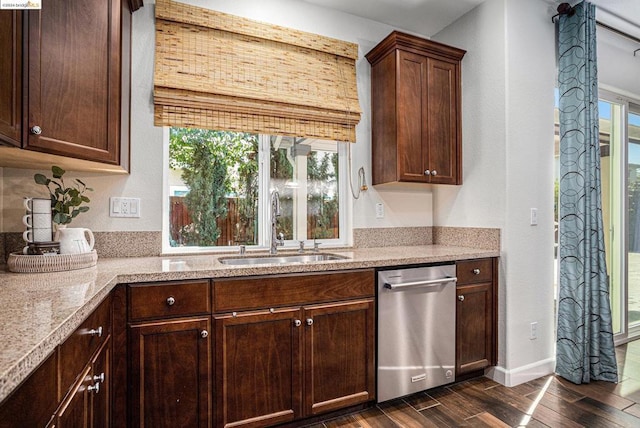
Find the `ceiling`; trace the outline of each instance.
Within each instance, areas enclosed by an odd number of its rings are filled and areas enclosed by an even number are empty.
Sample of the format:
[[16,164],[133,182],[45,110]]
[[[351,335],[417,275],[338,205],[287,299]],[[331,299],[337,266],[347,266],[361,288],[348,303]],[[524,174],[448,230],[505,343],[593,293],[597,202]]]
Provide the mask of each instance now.
[[[307,2],[387,24],[400,29],[417,33],[430,37],[438,32],[475,7],[484,2],[484,0],[303,0]],[[640,38],[640,0],[591,0],[597,7],[597,19],[602,22],[627,33]],[[550,19],[553,14],[557,5],[567,0],[544,0],[549,6]],[[577,4],[577,0],[569,0],[570,4]]]

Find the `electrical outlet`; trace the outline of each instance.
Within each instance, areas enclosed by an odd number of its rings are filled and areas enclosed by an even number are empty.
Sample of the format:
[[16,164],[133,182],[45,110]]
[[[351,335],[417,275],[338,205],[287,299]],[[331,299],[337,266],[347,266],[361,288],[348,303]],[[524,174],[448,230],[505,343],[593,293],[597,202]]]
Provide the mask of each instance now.
[[375,209],[376,217],[377,219],[381,219],[384,218],[384,204],[382,203],[376,203]]
[[121,217],[140,218],[140,198],[132,198],[110,197],[110,217]]
[[537,338],[537,336],[538,322],[532,322],[530,325],[530,340],[536,340]]

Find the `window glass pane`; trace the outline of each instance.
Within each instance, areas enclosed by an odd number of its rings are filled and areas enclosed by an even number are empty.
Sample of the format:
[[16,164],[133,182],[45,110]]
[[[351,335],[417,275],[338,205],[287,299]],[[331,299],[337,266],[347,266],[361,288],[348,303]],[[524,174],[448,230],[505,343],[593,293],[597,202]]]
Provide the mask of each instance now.
[[628,231],[628,320],[630,329],[640,324],[640,106],[630,103],[629,108],[627,129],[628,133],[628,163],[627,167],[628,181],[628,197],[629,215],[628,220],[629,224]]
[[169,237],[171,246],[194,246],[207,247],[246,244],[258,245],[258,199],[259,189],[258,136],[254,134],[182,128],[170,128],[169,165],[170,169],[169,178],[170,205],[169,214]]
[[281,205],[281,215],[278,219],[277,233],[283,233],[285,240],[336,239],[340,238],[339,227],[339,202],[338,143],[333,141],[273,136],[270,139],[271,160],[270,165],[270,187],[278,191]]

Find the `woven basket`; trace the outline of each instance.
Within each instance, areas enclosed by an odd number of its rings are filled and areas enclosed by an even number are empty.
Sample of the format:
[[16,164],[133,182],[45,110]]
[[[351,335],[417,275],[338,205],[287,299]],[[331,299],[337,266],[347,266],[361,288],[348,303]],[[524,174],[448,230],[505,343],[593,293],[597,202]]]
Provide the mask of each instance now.
[[98,257],[95,249],[89,253],[56,255],[25,255],[17,253],[10,253],[7,262],[9,271],[23,273],[40,273],[66,271],[86,268],[96,266]]

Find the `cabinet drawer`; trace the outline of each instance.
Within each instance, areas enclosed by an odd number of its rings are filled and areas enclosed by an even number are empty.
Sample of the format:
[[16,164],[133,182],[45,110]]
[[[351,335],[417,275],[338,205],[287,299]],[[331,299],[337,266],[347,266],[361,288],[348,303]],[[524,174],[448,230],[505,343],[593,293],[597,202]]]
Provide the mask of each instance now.
[[72,385],[82,370],[88,363],[91,357],[104,342],[111,331],[111,294],[97,308],[60,347],[60,386],[61,398],[65,395],[67,391]]
[[486,282],[491,282],[493,278],[493,259],[489,258],[485,259],[479,259],[460,261],[456,262],[456,275],[458,279],[458,284],[464,284]]
[[298,274],[217,280],[213,281],[214,299],[214,312],[234,311],[305,304],[309,303],[333,301],[354,298],[373,297],[375,293],[374,270],[369,270],[356,271],[310,274]]
[[151,283],[129,285],[129,315],[131,321],[144,319],[174,317],[210,313],[210,287],[208,279],[199,281]]

